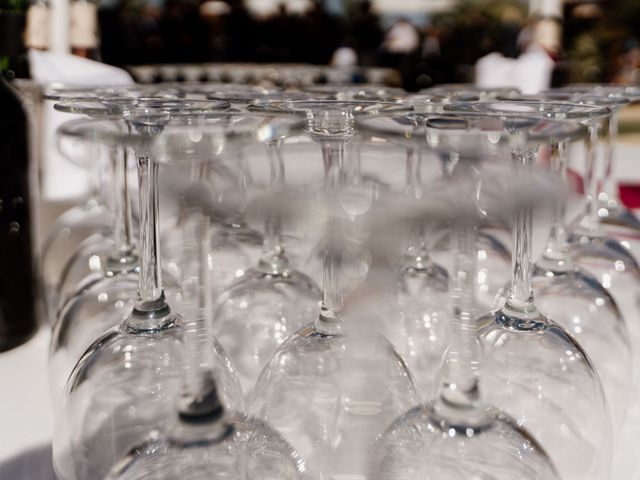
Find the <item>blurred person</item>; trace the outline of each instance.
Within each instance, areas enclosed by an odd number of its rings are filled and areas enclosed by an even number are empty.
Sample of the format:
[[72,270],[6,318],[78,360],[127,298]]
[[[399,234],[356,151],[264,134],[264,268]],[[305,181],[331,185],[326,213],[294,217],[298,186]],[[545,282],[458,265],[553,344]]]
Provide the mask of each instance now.
[[403,55],[410,54],[418,49],[420,42],[420,36],[417,28],[406,18],[400,18],[389,29],[382,44],[382,49],[390,54]]
[[421,60],[416,67],[415,76],[417,89],[429,88],[439,83],[444,83],[446,78],[445,63],[443,62],[441,44],[441,29],[435,26],[431,25],[425,28],[421,48]]
[[387,67],[394,68],[400,72],[402,79],[402,87],[408,91],[415,91],[419,88],[416,83],[416,67],[420,60],[420,50],[421,40],[419,31],[407,18],[400,18],[390,27],[381,46],[381,63]]
[[506,57],[511,58],[516,58],[521,52],[518,43],[520,35],[525,25],[524,15],[522,10],[512,5],[505,7],[500,17],[500,23],[498,29],[497,49]]
[[367,66],[376,65],[378,61],[378,50],[384,39],[384,32],[380,24],[380,16],[374,11],[370,0],[363,0],[357,4],[357,9],[349,28],[349,33],[358,57],[358,63],[363,66]]
[[[530,42],[526,44],[519,42],[524,51],[515,58],[510,58],[501,51],[497,50],[479,59],[475,67],[475,80],[478,85],[485,87],[516,87],[524,94],[534,94],[551,87],[553,73],[556,60],[560,53],[561,45],[558,24],[554,19],[543,18],[537,20],[534,24]],[[518,43],[516,34],[513,42],[514,46]]]
[[159,63],[165,61],[165,43],[160,26],[160,21],[163,14],[162,4],[156,0],[140,5],[128,0],[124,0],[113,4],[107,4],[99,9],[100,38],[101,57],[103,62],[114,65],[133,65],[145,63]]
[[289,12],[285,3],[280,3],[275,14],[267,19],[267,30],[269,33],[268,40],[273,56],[273,61],[281,63],[287,63],[301,61],[304,54],[302,38],[304,28],[302,24],[303,20],[297,15],[293,15]]
[[343,22],[338,18],[330,14],[326,9],[324,3],[320,0],[314,0],[312,6],[303,18],[304,32],[304,36],[301,45],[304,44],[304,56],[309,63],[325,65],[329,63],[334,52],[343,42],[345,28]]
[[227,61],[250,61],[254,58],[253,55],[254,49],[257,42],[256,34],[255,21],[246,6],[244,0],[227,0],[229,7],[229,13],[224,16],[224,29],[228,42]]
[[636,38],[630,38],[625,43],[623,52],[615,59],[614,66],[614,72],[612,76],[612,81],[615,83],[626,84],[635,84],[640,83],[640,44]]
[[207,25],[201,17],[199,10],[199,4],[193,1],[177,0],[167,0],[164,7],[164,14],[160,21],[160,27],[164,41],[164,63],[202,62],[207,58]]
[[224,29],[226,17],[230,12],[230,7],[228,3],[220,0],[204,0],[199,7],[199,13],[202,19],[207,24],[207,61],[212,61],[217,62],[224,61],[227,57],[227,53],[229,46],[229,40]]

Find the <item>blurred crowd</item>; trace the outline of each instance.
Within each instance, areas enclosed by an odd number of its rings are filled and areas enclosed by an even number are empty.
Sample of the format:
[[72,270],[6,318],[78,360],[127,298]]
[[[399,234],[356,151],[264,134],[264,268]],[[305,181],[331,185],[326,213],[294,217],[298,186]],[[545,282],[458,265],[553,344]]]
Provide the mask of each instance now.
[[468,81],[468,70],[480,56],[497,49],[510,56],[516,56],[518,36],[522,26],[521,15],[515,23],[509,20],[500,25],[497,34],[495,28],[488,29],[482,18],[472,18],[461,26],[431,23],[426,27],[419,28],[406,17],[385,23],[368,0],[350,2],[344,16],[329,12],[322,0],[309,1],[294,12],[283,3],[268,15],[257,15],[249,10],[243,0],[167,0],[162,4],[132,0],[121,0],[109,8],[100,8],[101,60],[114,65],[133,65],[147,63],[245,62],[333,64],[339,66],[390,66],[401,72],[403,86],[411,90],[443,82]]
[[595,50],[592,23],[601,21],[598,17],[575,16],[572,10],[565,12],[565,20],[530,18],[525,5],[507,0],[457,1],[449,11],[431,15],[427,22],[415,23],[408,18],[381,18],[369,0],[344,1],[342,15],[333,14],[322,0],[301,0],[273,5],[270,11],[258,13],[249,9],[243,0],[118,0],[109,7],[103,5],[100,10],[101,50],[102,61],[117,65],[131,65],[157,63],[238,62],[265,63],[300,63],[391,67],[400,72],[402,86],[410,91],[442,83],[474,81],[475,62],[493,52],[508,58],[516,58],[534,45],[549,56],[556,66],[552,82],[554,86],[569,81],[605,81],[632,75],[628,70],[637,71],[640,56],[637,39],[625,39],[629,46],[614,57],[601,53],[600,65],[583,51]]

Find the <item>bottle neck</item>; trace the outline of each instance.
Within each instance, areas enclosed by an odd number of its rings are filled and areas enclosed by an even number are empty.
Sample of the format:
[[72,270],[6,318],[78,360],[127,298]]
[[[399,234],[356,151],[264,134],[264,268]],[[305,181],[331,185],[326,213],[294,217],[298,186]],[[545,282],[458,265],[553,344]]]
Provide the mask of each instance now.
[[26,2],[19,0],[5,2],[0,9],[0,70],[6,80],[11,81],[15,78],[30,78],[29,64],[23,39],[23,33],[25,29],[26,17]]

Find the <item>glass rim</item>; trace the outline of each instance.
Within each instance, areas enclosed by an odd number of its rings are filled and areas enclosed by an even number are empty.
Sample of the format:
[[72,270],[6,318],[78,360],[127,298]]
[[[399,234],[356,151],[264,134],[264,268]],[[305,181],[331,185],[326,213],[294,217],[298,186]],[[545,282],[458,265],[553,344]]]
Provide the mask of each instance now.
[[609,107],[565,101],[543,100],[533,100],[528,98],[520,97],[518,98],[508,98],[485,102],[453,102],[444,106],[444,110],[449,113],[478,113],[491,116],[514,117],[526,118],[527,117],[566,122],[575,122],[588,121],[609,116],[613,113]]
[[58,101],[76,99],[96,99],[104,97],[108,98],[113,97],[123,97],[127,98],[132,97],[153,96],[162,97],[161,92],[167,92],[167,98],[184,98],[185,94],[184,90],[177,84],[173,83],[147,84],[122,85],[72,86],[66,85],[54,85],[47,88],[44,94],[44,99],[49,100]]
[[[137,128],[128,128],[129,122],[122,116],[70,120],[59,127],[56,134],[60,139],[73,138],[84,142],[116,147],[129,146],[133,148],[153,149],[160,139],[179,133],[190,135],[197,139],[198,135],[207,132],[238,141],[253,139],[258,143],[265,143],[278,140],[287,134],[303,133],[303,121],[297,117],[260,113],[233,111],[222,111],[196,114],[168,115],[155,114],[145,119],[149,123],[140,123]],[[155,133],[154,126],[158,129]]]
[[152,97],[114,97],[110,98],[71,98],[60,101],[54,104],[54,109],[61,112],[85,115],[96,118],[104,118],[120,116],[126,117],[133,110],[139,110],[145,108],[176,115],[181,114],[215,112],[229,110],[231,106],[228,102],[217,100],[196,100],[180,98]]
[[[498,134],[512,135],[516,133],[525,135],[525,141],[543,141],[547,139],[577,139],[586,136],[586,128],[578,122],[569,122],[552,119],[522,115],[504,116],[473,111],[467,112],[450,112],[446,111],[441,113],[437,112],[410,112],[406,114],[372,116],[356,120],[357,125],[364,128],[364,132],[375,134],[390,136],[405,143],[420,142],[426,133],[427,122],[431,124],[431,128],[436,128],[434,121],[450,122],[449,126],[458,126],[457,131],[473,128],[467,135],[471,135],[473,131],[483,135]],[[453,128],[442,128],[443,134],[447,130],[453,134]]]
[[248,106],[250,111],[263,111],[273,113],[305,114],[313,112],[321,113],[324,111],[343,111],[359,116],[364,114],[395,113],[411,111],[414,107],[397,102],[372,101],[368,100],[322,100],[277,100],[273,101],[267,100],[255,102]]

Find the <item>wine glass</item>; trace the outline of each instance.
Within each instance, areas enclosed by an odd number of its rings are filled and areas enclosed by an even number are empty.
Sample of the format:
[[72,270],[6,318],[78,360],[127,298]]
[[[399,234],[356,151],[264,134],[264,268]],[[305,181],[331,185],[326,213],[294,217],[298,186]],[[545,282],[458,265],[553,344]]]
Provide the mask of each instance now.
[[[210,331],[211,299],[209,288],[209,237],[210,219],[205,205],[212,202],[195,197],[191,202],[184,225],[183,234],[186,254],[183,260],[183,298],[182,307],[184,318],[193,319],[185,325],[185,337],[190,361],[186,373],[187,383],[176,403],[168,423],[150,431],[146,437],[113,466],[106,479],[136,480],[152,477],[156,479],[175,479],[185,477],[192,479],[235,478],[248,480],[276,478],[286,480],[306,478],[304,464],[286,442],[266,424],[252,419],[244,419],[240,413],[224,406],[220,398],[215,360],[211,355],[213,335]],[[186,197],[194,197],[192,190]]]
[[[504,142],[487,135],[496,126],[478,117],[471,121],[465,117],[443,116],[422,117],[431,147],[441,152],[444,161],[453,165],[453,175],[442,179],[443,186],[430,185],[430,203],[423,202],[428,216],[433,221],[438,212],[433,206],[439,202],[446,207],[438,213],[452,225],[454,254],[451,275],[451,317],[448,323],[449,345],[440,369],[438,387],[431,402],[418,405],[395,420],[377,443],[371,457],[370,478],[377,480],[428,478],[495,480],[502,479],[560,479],[559,475],[544,449],[516,420],[499,411],[483,398],[484,389],[479,377],[481,357],[476,339],[477,329],[474,294],[476,287],[476,233],[481,211],[489,208],[484,190],[493,186],[496,179],[509,175],[509,171],[492,169],[489,175],[478,160],[504,157]],[[532,177],[525,181],[511,180],[520,187],[511,191],[510,201],[532,186]],[[494,203],[493,207],[504,209],[504,203]]]
[[[263,252],[265,241],[261,232],[247,226],[241,210],[221,212],[212,227],[212,255],[217,266],[215,282],[221,287],[227,287],[241,278],[258,263]],[[277,89],[257,86],[229,84],[204,84],[184,87],[189,96],[203,96],[208,99],[228,102],[237,110],[246,110],[247,105],[260,99],[308,99],[312,95],[304,92],[283,92]],[[177,271],[179,267],[171,260],[178,257],[170,253],[179,251],[181,238],[177,230],[170,228],[163,233],[163,242],[168,253],[165,268],[169,271]],[[238,164],[234,170],[239,179],[237,185],[243,185],[245,189],[250,186],[252,180],[245,166],[246,160],[243,152],[239,152]],[[297,241],[289,236],[286,240],[289,248]]]
[[[401,256],[398,275],[396,306],[383,322],[383,332],[397,349],[413,374],[416,385],[421,392],[432,392],[435,380],[435,371],[432,366],[439,363],[447,345],[444,319],[448,315],[449,281],[447,270],[431,258],[431,243],[437,229],[418,224],[411,229],[405,252]],[[423,143],[418,122],[408,114],[365,118],[359,121],[360,129],[373,136],[382,135],[406,149],[405,171],[406,175],[406,193],[410,198],[421,199],[427,195],[426,183],[440,176],[439,162],[425,162],[425,150],[419,146]],[[423,105],[429,102],[435,111],[442,111],[442,105],[432,96],[421,95],[420,101]],[[408,100],[415,107],[413,100]]]
[[[630,247],[630,237],[624,240],[617,238],[615,232],[608,233],[600,216],[606,213],[598,204],[599,186],[603,182],[600,175],[602,163],[608,164],[611,147],[611,126],[616,124],[616,111],[628,102],[625,98],[615,95],[555,91],[544,93],[547,97],[570,99],[572,102],[609,108],[609,112],[598,120],[591,122],[590,137],[585,150],[586,171],[585,176],[586,202],[585,210],[567,228],[570,253],[574,262],[597,279],[616,301],[625,318],[630,319],[635,316],[635,307],[639,294],[640,266]],[[640,333],[635,322],[628,321],[629,336],[635,350],[640,341]],[[638,356],[634,357],[634,369],[639,369]]]
[[[266,214],[264,247],[260,259],[239,278],[221,291],[216,306],[216,323],[215,332],[236,365],[245,392],[250,393],[260,372],[277,347],[292,333],[299,328],[318,311],[321,292],[312,279],[297,269],[288,255],[282,232],[282,220],[277,211]],[[282,191],[285,186],[285,165],[279,144],[283,139],[275,139],[265,146],[268,152],[267,160],[269,164],[267,188],[274,192]],[[256,188],[254,175],[252,188]],[[256,152],[248,152],[254,156]]]
[[[516,209],[513,233],[514,239],[513,274],[506,300],[499,309],[479,319],[479,336],[483,351],[483,367],[480,374],[480,385],[488,401],[514,418],[518,425],[527,429],[546,450],[561,476],[566,479],[607,478],[611,452],[611,428],[608,408],[598,374],[583,349],[568,332],[541,313],[534,301],[534,294],[531,284],[532,265],[531,252],[533,212],[531,206],[523,205]],[[540,146],[550,142],[578,138],[583,131],[577,123],[545,121],[534,115],[527,118],[525,109],[520,118],[488,115],[483,133],[491,139],[504,138],[510,144],[515,166],[526,171],[537,158]],[[514,187],[510,181],[504,184],[506,194]]]
[[[566,329],[586,351],[599,374],[610,407],[614,433],[621,427],[629,401],[632,364],[627,325],[613,297],[593,276],[574,265],[567,245],[564,222],[565,202],[565,198],[555,206],[549,238],[540,259],[533,265],[531,280],[537,306],[543,314]],[[607,109],[603,107],[557,101],[552,97],[549,101],[543,96],[525,96],[501,102],[477,104],[451,105],[451,109],[479,112],[498,115],[504,118],[519,116],[523,114],[562,121],[579,122],[587,125],[608,115]],[[541,156],[548,153],[552,170],[562,179],[566,178],[567,159],[572,142],[560,139],[549,143],[549,151],[539,151]],[[619,353],[614,356],[610,355],[611,350]]]
[[[166,155],[186,160],[193,158],[211,158],[212,153],[228,151],[224,148],[251,137],[273,131],[269,126],[259,130],[264,119],[254,119],[232,113],[226,114],[207,113],[202,107],[190,112],[188,104],[181,111],[164,110],[160,107],[131,111],[125,121],[132,126],[132,133],[128,135],[101,128],[96,122],[88,121],[83,131],[86,137],[117,144],[127,141],[133,146],[138,164],[141,213],[140,269],[138,294],[134,308],[126,320],[100,337],[79,360],[67,383],[64,403],[56,425],[54,445],[54,465],[59,478],[99,478],[144,434],[171,418],[171,403],[179,388],[184,360],[182,345],[182,319],[172,309],[164,294],[161,275],[157,223],[158,215],[157,158]],[[225,406],[242,405],[243,397],[237,398],[233,391],[218,390]],[[218,360],[219,371],[231,375],[228,362]],[[209,108],[217,108],[219,103],[213,102]],[[216,349],[215,354],[221,357],[221,349]],[[232,384],[219,380],[221,385]]]
[[[113,248],[109,241],[112,237],[112,213],[107,201],[111,196],[109,189],[109,179],[101,162],[91,161],[89,167],[91,172],[92,186],[89,198],[81,205],[75,206],[63,213],[50,228],[43,243],[40,261],[45,315],[52,323],[58,311],[60,299],[60,279],[69,277],[70,255],[79,255],[78,252],[92,251],[107,254]],[[179,89],[163,85],[155,86],[143,86],[98,87],[50,87],[45,94],[45,99],[54,102],[61,102],[72,99],[90,101],[102,98],[132,98],[146,96],[177,98],[184,95]],[[87,159],[94,159],[97,151],[84,149],[82,163],[85,167]],[[100,271],[102,266],[95,256],[91,271]],[[75,155],[65,155],[72,161],[81,160]],[[85,276],[75,277],[76,282]]]
[[[353,319],[343,314],[345,290],[344,271],[353,267],[342,264],[346,242],[360,233],[358,219],[371,209],[377,195],[375,184],[357,179],[377,178],[367,170],[369,154],[360,146],[349,146],[355,136],[354,117],[397,112],[407,109],[397,104],[360,101],[313,101],[303,102],[272,103],[269,107],[275,111],[302,112],[307,118],[307,130],[312,141],[321,144],[325,171],[324,201],[314,197],[309,198],[309,189],[305,188],[306,198],[316,206],[323,203],[331,214],[325,226],[323,298],[321,310],[315,319],[289,337],[277,350],[260,375],[250,401],[249,414],[268,423],[284,436],[305,461],[313,478],[337,478],[363,475],[369,446],[384,425],[418,401],[418,397],[404,362],[388,341],[375,333],[377,328],[356,328]],[[360,254],[363,264],[358,265],[366,272],[371,265],[366,254]],[[347,284],[352,291],[358,286]]]
[[604,97],[617,100],[608,105],[612,110],[612,116],[610,121],[606,143],[605,162],[602,170],[604,174],[599,184],[598,199],[598,214],[600,221],[608,231],[617,232],[620,228],[624,231],[633,231],[636,235],[640,230],[640,221],[622,202],[618,197],[617,185],[615,179],[616,153],[616,147],[618,132],[619,112],[624,107],[624,103],[618,100],[622,99],[634,104],[640,101],[640,88],[634,85],[600,84],[571,84],[564,87],[559,91],[576,94],[579,96]]
[[[114,212],[115,231],[99,241],[88,239],[80,245],[66,263],[56,287],[56,295],[60,300],[57,313],[64,307],[66,303],[93,281],[102,277],[108,268],[108,259],[120,245],[113,245],[113,235],[120,235],[122,230],[133,227],[132,222],[127,226],[119,220],[128,218],[120,212]],[[100,98],[97,94],[103,91],[99,90],[93,93],[94,98],[67,98],[54,105],[55,109],[62,112],[80,114],[93,118],[100,118],[124,113],[138,105],[146,104],[152,106],[161,102],[169,108],[168,102],[174,101],[180,96],[171,89],[164,91],[149,89],[147,90],[158,95],[143,97],[139,95],[146,90],[122,89],[112,91],[107,88]],[[127,190],[117,191],[126,180],[124,176],[118,183],[114,184],[113,205],[122,205],[129,206],[129,202],[124,201],[122,195],[129,194]],[[118,156],[128,154],[123,151],[118,154],[118,148],[111,148],[110,169],[115,172]],[[67,142],[73,144],[74,138],[68,138],[60,142],[62,151]],[[126,263],[135,263],[136,259],[130,259]],[[195,106],[195,102],[190,101],[191,106]]]
[[[487,312],[495,307],[495,299],[500,290],[509,279],[511,264],[511,239],[508,233],[511,229],[510,220],[496,212],[492,217],[492,223],[488,224],[486,219],[480,225],[476,236],[478,243],[477,273],[478,289],[476,293],[477,308],[481,312]],[[407,100],[416,106],[420,105],[423,95],[438,96],[441,111],[445,109],[447,104],[465,102],[489,102],[498,97],[515,94],[519,91],[512,87],[483,87],[470,84],[443,84],[420,91],[418,95],[410,96]],[[448,247],[450,240],[448,232],[445,228],[434,243],[432,253],[435,259],[442,263],[450,263],[450,253]],[[414,108],[415,112],[430,113],[437,111],[429,108]],[[443,168],[442,175],[447,175],[446,168]],[[485,194],[492,195],[492,191]]]
[[[85,351],[99,336],[112,327],[119,324],[125,319],[135,303],[139,269],[139,258],[134,244],[126,174],[128,159],[127,149],[117,145],[107,145],[111,151],[114,174],[114,190],[115,219],[113,239],[107,239],[99,245],[90,244],[86,250],[80,248],[65,270],[69,275],[61,279],[62,294],[73,289],[62,305],[53,327],[50,349],[50,373],[52,394],[55,405],[74,366]],[[55,108],[61,111],[84,114],[94,118],[106,118],[117,114],[123,115],[135,108],[158,108],[162,106],[165,111],[175,112],[179,109],[213,109],[227,108],[227,104],[221,103],[185,101],[158,97],[131,98],[125,97],[110,97],[99,100],[69,100],[56,104]],[[76,132],[83,131],[82,120],[62,129],[62,140],[83,141]],[[63,288],[78,277],[81,279],[77,284]],[[95,272],[86,269],[93,267],[96,262],[100,268]],[[127,124],[119,126],[126,131],[132,127]],[[108,245],[109,249],[105,252],[100,251]],[[105,128],[109,125],[108,119]]]

